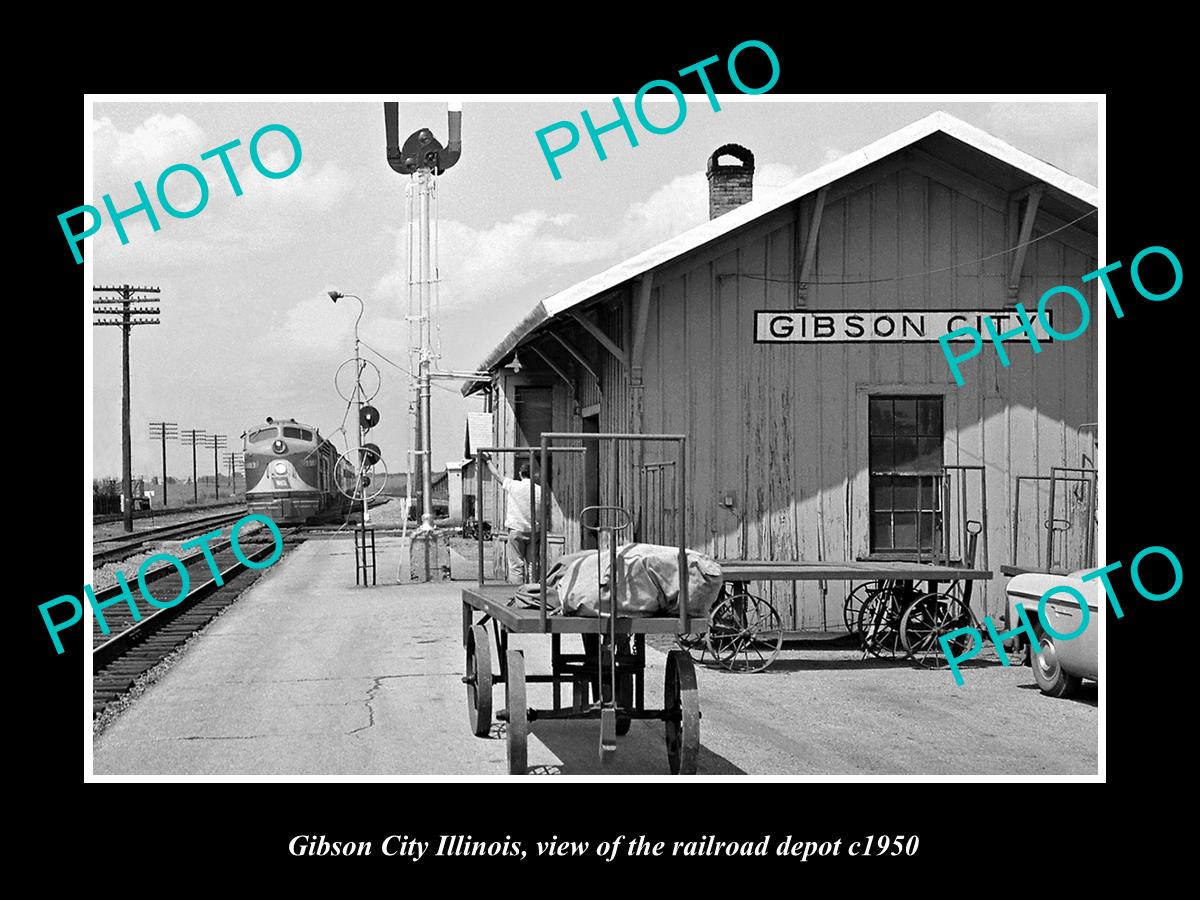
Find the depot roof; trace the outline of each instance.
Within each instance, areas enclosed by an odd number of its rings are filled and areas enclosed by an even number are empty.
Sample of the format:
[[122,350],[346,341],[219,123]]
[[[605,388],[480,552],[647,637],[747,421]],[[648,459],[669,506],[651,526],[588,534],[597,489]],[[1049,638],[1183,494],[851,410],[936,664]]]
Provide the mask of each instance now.
[[[785,186],[655,246],[540,301],[492,351],[475,370],[489,372],[499,368],[513,350],[544,323],[630,281],[663,264],[718,239],[759,218],[921,141],[925,151],[983,179],[1013,191],[1029,185],[1029,178],[1048,187],[1043,209],[1052,204],[1064,209],[1070,220],[1098,207],[1099,189],[943,111],[938,111],[803,176]],[[461,392],[466,396],[486,385],[486,381],[468,381]],[[1095,231],[1095,220],[1084,220],[1079,227]]]

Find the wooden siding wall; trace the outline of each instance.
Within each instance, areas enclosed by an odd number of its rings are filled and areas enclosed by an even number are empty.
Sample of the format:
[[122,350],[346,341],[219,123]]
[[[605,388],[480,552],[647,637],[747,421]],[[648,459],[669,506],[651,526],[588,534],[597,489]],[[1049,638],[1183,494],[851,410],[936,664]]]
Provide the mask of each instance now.
[[[810,196],[655,271],[644,358],[644,432],[683,432],[689,436],[687,533],[690,545],[720,558],[835,560],[859,558],[868,552],[866,396],[870,393],[934,392],[945,396],[945,463],[986,466],[988,497],[988,563],[997,580],[980,583],[972,603],[978,615],[1003,611],[1001,564],[1009,561],[1014,476],[1048,474],[1051,466],[1094,466],[1097,411],[1096,324],[1072,342],[1046,344],[1036,357],[1028,344],[1006,343],[1012,365],[1003,368],[990,344],[963,366],[964,387],[955,387],[938,343],[845,345],[754,345],[754,311],[795,309],[797,274],[815,201]],[[829,187],[806,309],[1002,309],[1008,306],[1007,279],[1018,222],[1005,194],[941,164],[900,154]],[[1095,312],[1095,283],[1081,285],[1080,276],[1096,268],[1095,238],[1071,227],[1028,247],[1018,298],[1030,310],[1048,288],[1065,283],[1080,289]],[[847,584],[776,583],[757,586],[775,602],[789,628],[838,629]],[[595,353],[602,388],[601,431],[633,429],[629,373],[577,328],[571,340]],[[1044,564],[1048,487],[1023,483],[1018,561],[1033,566]],[[618,458],[608,451],[601,458],[601,502],[639,507],[633,453],[622,448]],[[1072,521],[1055,551],[1082,560],[1088,497],[1075,484],[1057,501],[1055,516]],[[577,508],[583,474],[573,459],[555,466],[556,513]],[[621,346],[631,347],[630,291],[604,311],[599,323]],[[556,428],[578,429],[564,383],[550,375],[556,387]],[[1054,303],[1055,328],[1070,332],[1079,320],[1073,303]],[[1034,238],[1063,224],[1039,215]],[[670,459],[670,448],[650,446],[645,461]],[[578,532],[567,531],[567,551],[578,547]],[[718,503],[726,494],[734,497],[732,509]]]

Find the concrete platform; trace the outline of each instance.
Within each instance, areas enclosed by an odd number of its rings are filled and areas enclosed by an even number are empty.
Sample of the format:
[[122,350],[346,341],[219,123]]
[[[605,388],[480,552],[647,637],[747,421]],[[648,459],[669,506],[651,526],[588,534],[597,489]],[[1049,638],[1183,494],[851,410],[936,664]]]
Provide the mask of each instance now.
[[[402,540],[381,537],[378,542],[378,587],[355,587],[353,546],[349,540],[309,541],[276,565],[202,634],[167,673],[93,742],[96,775],[505,775],[505,745],[498,724],[489,738],[474,738],[468,729],[463,685],[459,583],[394,585]],[[747,676],[700,668],[698,673],[702,715],[701,774],[1095,774],[1097,757],[1096,686],[1088,684],[1080,701],[1052,700],[1036,691],[1030,671],[978,665],[965,670],[966,685],[957,688],[949,673],[860,660],[858,652],[820,648],[787,651],[767,673]],[[528,758],[534,774],[668,774],[661,724],[635,721],[609,768],[597,759],[598,726],[594,723],[534,723]],[[519,635],[511,642],[526,651],[528,672],[549,670],[549,639]],[[665,654],[648,647],[647,703],[659,706]],[[529,685],[530,704],[549,706],[549,686]],[[503,687],[494,692],[497,709],[503,702]]]

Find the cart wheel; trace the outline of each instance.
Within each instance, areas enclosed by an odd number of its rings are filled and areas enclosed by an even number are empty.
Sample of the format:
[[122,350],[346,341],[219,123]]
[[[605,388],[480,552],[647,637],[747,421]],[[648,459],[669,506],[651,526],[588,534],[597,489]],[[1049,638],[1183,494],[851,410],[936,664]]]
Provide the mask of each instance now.
[[695,659],[695,654],[699,654],[702,657],[706,647],[706,639],[704,634],[697,634],[688,633],[676,635],[676,642],[678,647],[686,652]]
[[872,594],[865,602],[859,614],[858,633],[864,650],[872,655],[880,658],[895,657],[901,648],[900,629],[903,610],[897,590],[890,586],[885,586]]
[[[945,657],[940,638],[956,629],[968,627],[977,628],[978,623],[969,607],[957,595],[943,592],[927,594],[921,597],[908,607],[901,618],[900,629],[901,644],[912,659],[923,667],[932,668],[940,667],[945,664]],[[965,652],[972,640],[970,635],[959,635],[950,642],[957,656]]]
[[466,671],[464,680],[466,684],[468,711],[472,731],[476,736],[483,737],[489,734],[492,717],[492,691],[493,685],[490,644],[487,629],[482,625],[474,625],[468,630],[466,652]]
[[728,670],[741,673],[762,672],[774,662],[782,646],[783,636],[781,618],[771,603],[765,599],[746,593],[729,596],[719,602],[710,614],[709,630],[707,635],[708,649],[718,663]]
[[852,634],[857,631],[860,610],[872,593],[882,587],[882,582],[864,582],[853,589],[847,596],[843,605],[843,622],[848,633]]
[[665,732],[668,760],[671,774],[695,775],[697,770],[700,741],[700,715],[694,663],[687,654],[679,650],[672,650],[668,654],[664,684],[664,711],[667,715]]
[[507,656],[506,699],[507,719],[507,754],[509,774],[518,775],[526,775],[528,770],[527,758],[528,726],[524,656],[522,650],[508,649]]

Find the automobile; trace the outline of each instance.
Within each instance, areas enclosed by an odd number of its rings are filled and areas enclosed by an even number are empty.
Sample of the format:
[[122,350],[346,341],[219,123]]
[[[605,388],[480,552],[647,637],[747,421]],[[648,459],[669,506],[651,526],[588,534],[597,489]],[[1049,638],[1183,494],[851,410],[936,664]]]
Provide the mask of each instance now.
[[[1018,624],[1016,606],[1022,606],[1037,636],[1037,647],[1030,647],[1029,659],[1037,685],[1045,694],[1055,697],[1069,697],[1077,692],[1084,679],[1097,680],[1100,619],[1105,614],[1100,580],[1085,582],[1080,578],[1089,570],[1081,570],[1066,575],[1042,573],[1023,573],[1010,578],[1006,590],[1010,628]],[[1045,605],[1045,618],[1055,632],[1068,638],[1057,637],[1046,629],[1038,614],[1039,599],[1051,588],[1065,585],[1073,588],[1086,599],[1088,612],[1086,626],[1078,635],[1085,614],[1076,596],[1063,590],[1048,598]]]
[[[432,505],[432,512],[435,519],[448,517],[449,512],[449,505],[447,501],[439,500],[435,498]],[[408,511],[408,520],[415,522],[420,520],[419,505],[419,500],[414,500],[413,504]]]

